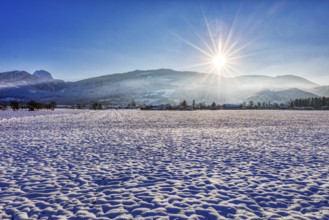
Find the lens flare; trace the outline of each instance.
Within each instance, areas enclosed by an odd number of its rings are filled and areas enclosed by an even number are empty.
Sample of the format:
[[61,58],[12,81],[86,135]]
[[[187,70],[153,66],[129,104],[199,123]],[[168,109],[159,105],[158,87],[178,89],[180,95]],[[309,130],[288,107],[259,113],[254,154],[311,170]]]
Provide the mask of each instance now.
[[230,78],[237,74],[244,74],[239,67],[243,64],[243,59],[254,55],[255,54],[246,53],[247,48],[248,48],[258,40],[261,36],[258,36],[250,38],[248,29],[247,27],[237,28],[237,24],[238,16],[236,16],[231,24],[226,23],[224,20],[218,19],[214,19],[209,22],[204,13],[203,12],[204,24],[204,31],[202,31],[200,35],[200,30],[193,29],[194,34],[198,39],[194,42],[193,42],[174,33],[172,34],[196,50],[200,53],[200,62],[196,62],[192,65],[189,65],[184,68],[192,69],[193,68],[202,69],[201,71],[206,73],[202,83],[206,82],[210,85],[207,88],[210,92],[214,90],[214,88],[218,90],[218,102],[225,103],[225,78]]
[[220,69],[224,67],[226,63],[226,57],[222,54],[218,54],[214,56],[214,58],[213,56],[211,60],[212,64],[216,69]]
[[205,30],[200,34],[199,30],[193,29],[194,33],[198,40],[194,43],[172,32],[172,34],[196,50],[200,52],[200,62],[196,62],[195,64],[186,66],[186,68],[197,68],[199,69],[203,67],[206,73],[218,75],[226,77],[231,77],[237,74],[244,74],[239,69],[243,59],[254,55],[246,52],[247,48],[248,48],[257,41],[260,36],[251,38],[245,33],[245,28],[241,30],[236,27],[237,19],[237,15],[231,25],[221,20],[213,20],[210,22],[203,12],[204,24]]

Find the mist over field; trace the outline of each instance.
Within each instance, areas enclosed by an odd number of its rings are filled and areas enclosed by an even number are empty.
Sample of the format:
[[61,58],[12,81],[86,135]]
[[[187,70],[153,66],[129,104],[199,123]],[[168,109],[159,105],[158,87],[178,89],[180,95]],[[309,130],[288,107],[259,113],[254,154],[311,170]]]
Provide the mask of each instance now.
[[329,97],[329,86],[324,85],[320,85],[309,80],[295,75],[279,75],[274,77],[262,75],[244,75],[232,77],[225,77],[217,74],[193,72],[189,71],[177,71],[169,69],[158,69],[154,70],[138,70],[125,73],[110,74],[102,76],[94,77],[74,82],[68,82],[58,79],[54,79],[50,73],[46,71],[37,71],[33,74],[23,71],[12,71],[0,73],[0,101],[16,100],[23,103],[32,100],[38,100],[44,102],[54,101],[59,104],[73,105],[82,104],[86,105],[95,102],[99,102],[108,105],[125,107],[133,101],[140,105],[153,105],[168,104],[177,105],[182,101],[186,99],[190,105],[194,101],[197,103],[205,103],[210,104],[214,102],[221,104],[229,103],[238,104],[251,101],[257,102],[286,103],[292,100],[297,99],[320,98],[324,96]]

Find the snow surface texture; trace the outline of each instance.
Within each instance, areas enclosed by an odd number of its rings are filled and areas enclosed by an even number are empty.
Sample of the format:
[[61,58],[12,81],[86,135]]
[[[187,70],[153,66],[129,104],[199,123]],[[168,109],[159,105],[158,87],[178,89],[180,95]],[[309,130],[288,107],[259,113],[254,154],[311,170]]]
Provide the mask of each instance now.
[[158,219],[329,219],[329,157],[329,112],[312,111],[308,112],[288,111],[201,111],[181,112],[122,110],[94,111],[56,110],[35,112],[13,111],[0,112],[0,219]]

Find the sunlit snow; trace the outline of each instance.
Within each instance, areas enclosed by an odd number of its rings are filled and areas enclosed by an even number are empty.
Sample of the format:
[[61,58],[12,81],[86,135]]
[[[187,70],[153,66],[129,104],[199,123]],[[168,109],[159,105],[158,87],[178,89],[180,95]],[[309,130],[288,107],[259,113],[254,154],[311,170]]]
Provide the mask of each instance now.
[[329,218],[329,145],[329,112],[311,111],[193,111],[189,112],[169,111],[109,110],[100,111],[76,110],[35,111],[0,111],[0,219],[67,219],[104,219],[108,218],[129,219],[261,219],[299,219],[322,219]]

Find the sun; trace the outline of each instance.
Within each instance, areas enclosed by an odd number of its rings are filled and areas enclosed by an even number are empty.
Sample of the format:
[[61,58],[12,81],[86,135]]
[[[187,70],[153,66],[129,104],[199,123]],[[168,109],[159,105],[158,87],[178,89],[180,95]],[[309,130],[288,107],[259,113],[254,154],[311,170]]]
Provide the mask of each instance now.
[[199,52],[199,61],[194,62],[190,65],[186,66],[186,68],[198,70],[202,67],[202,72],[205,73],[202,83],[209,83],[209,87],[206,91],[210,94],[214,94],[213,92],[217,89],[219,102],[225,103],[225,99],[223,95],[225,92],[225,85],[226,79],[231,78],[237,73],[243,74],[240,69],[245,61],[244,58],[255,55],[258,53],[253,54],[247,53],[247,49],[256,42],[261,36],[249,40],[251,41],[246,41],[249,36],[242,32],[235,26],[238,16],[235,17],[234,21],[230,24],[222,20],[213,19],[209,22],[205,14],[203,14],[205,31],[204,29],[200,34],[198,30],[193,30],[196,36],[196,43],[182,37],[177,34],[173,33],[176,37]]
[[206,73],[206,78],[215,76],[226,77],[231,77],[238,73],[243,74],[239,68],[243,64],[244,58],[252,56],[255,54],[246,53],[248,48],[255,43],[256,43],[259,37],[254,38],[249,41],[241,37],[243,33],[234,26],[235,22],[228,24],[224,21],[215,19],[209,22],[206,16],[203,13],[204,23],[203,27],[207,28],[200,33],[196,30],[193,30],[196,36],[196,44],[182,37],[177,34],[173,33],[176,37],[199,52],[199,61],[194,62],[185,68],[199,70]]
[[215,69],[220,69],[224,67],[227,62],[227,59],[224,54],[216,54],[212,57],[211,62],[212,64]]

